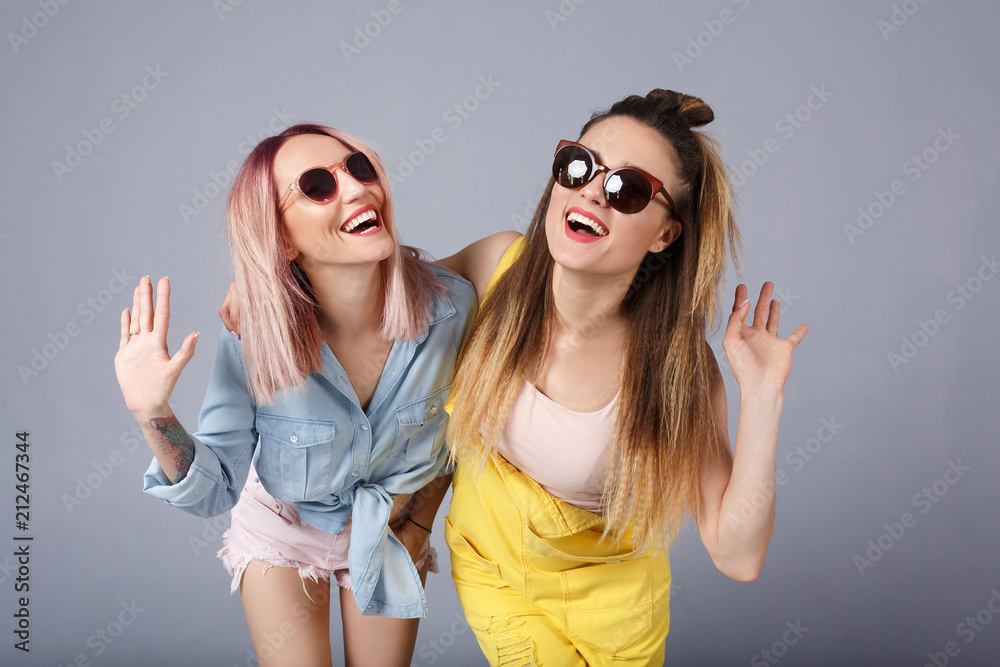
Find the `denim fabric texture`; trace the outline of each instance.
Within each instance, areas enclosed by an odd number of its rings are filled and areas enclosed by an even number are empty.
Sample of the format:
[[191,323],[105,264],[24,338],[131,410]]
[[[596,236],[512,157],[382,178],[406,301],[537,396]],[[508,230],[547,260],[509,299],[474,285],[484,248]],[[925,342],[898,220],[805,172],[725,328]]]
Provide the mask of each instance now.
[[207,517],[225,513],[237,503],[252,461],[263,487],[278,500],[296,503],[302,522],[337,535],[350,520],[353,524],[348,559],[356,603],[362,614],[407,618],[427,616],[426,598],[416,570],[406,550],[388,527],[394,496],[416,492],[439,475],[450,473],[445,436],[447,421],[445,408],[457,353],[478,305],[473,285],[443,269],[430,267],[445,288],[445,296],[435,301],[428,316],[428,330],[415,340],[394,342],[367,410],[362,409],[346,373],[325,342],[322,349],[323,371],[309,375],[302,390],[280,392],[272,405],[255,406],[247,390],[240,340],[222,328],[212,375],[194,436],[195,456],[186,477],[172,486],[154,457],[144,476],[144,491],[195,516]]

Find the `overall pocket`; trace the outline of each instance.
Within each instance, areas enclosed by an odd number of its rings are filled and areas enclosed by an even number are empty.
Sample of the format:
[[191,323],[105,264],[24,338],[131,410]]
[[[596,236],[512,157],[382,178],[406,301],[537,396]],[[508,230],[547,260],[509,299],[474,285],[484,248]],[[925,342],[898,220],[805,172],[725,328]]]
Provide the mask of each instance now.
[[423,462],[435,456],[439,448],[443,446],[446,421],[444,406],[448,396],[449,385],[426,397],[401,406],[395,410],[396,422],[396,430],[392,447],[396,457],[414,463]]
[[259,472],[266,475],[268,480],[276,480],[278,491],[289,499],[297,502],[323,498],[329,494],[335,481],[332,475],[336,427],[333,421],[300,420],[275,416],[257,414],[256,427],[260,437]]
[[572,640],[592,647],[609,655],[614,655],[651,631],[653,614],[652,585],[652,572],[649,556],[631,560],[590,564],[560,573],[567,616],[568,634]]
[[490,585],[496,585],[496,580],[501,579],[500,568],[498,564],[480,553],[452,524],[450,520],[446,515],[445,520],[445,539],[452,554],[453,561],[452,566],[453,577],[468,583],[482,583]]

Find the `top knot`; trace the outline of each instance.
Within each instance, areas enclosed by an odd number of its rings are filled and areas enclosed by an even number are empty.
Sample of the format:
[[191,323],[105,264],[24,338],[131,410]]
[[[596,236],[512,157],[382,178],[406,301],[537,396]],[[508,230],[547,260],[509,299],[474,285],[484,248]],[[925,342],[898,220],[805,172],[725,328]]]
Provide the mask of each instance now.
[[710,106],[700,98],[670,90],[660,89],[654,89],[645,96],[646,100],[659,103],[665,112],[674,112],[684,118],[692,128],[700,127],[714,121],[714,114]]

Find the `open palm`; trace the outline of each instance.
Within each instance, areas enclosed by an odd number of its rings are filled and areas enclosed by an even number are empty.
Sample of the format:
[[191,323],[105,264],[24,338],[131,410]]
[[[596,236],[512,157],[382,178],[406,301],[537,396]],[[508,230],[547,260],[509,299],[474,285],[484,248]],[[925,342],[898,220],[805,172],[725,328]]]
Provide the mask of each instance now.
[[764,282],[754,311],[753,324],[747,324],[749,309],[746,285],[740,284],[737,288],[733,311],[729,318],[723,340],[723,348],[742,391],[757,391],[768,387],[783,389],[791,370],[793,351],[808,330],[808,325],[802,324],[786,339],[781,339],[778,334],[780,303],[770,298],[774,287],[772,282]]
[[159,413],[167,408],[169,398],[181,371],[193,355],[198,332],[187,335],[179,351],[171,357],[168,351],[166,339],[169,325],[169,303],[170,287],[168,277],[161,278],[157,287],[157,307],[154,312],[151,280],[146,275],[135,289],[132,312],[125,308],[121,316],[121,335],[120,346],[115,358],[115,370],[128,409],[137,415]]

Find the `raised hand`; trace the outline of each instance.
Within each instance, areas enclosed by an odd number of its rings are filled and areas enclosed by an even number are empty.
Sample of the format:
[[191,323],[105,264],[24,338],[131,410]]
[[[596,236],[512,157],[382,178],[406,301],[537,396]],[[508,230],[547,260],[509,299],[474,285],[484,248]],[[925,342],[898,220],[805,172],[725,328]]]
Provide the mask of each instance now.
[[774,287],[772,282],[764,282],[754,311],[753,325],[746,324],[750,309],[746,285],[740,284],[737,288],[733,311],[729,318],[723,341],[723,346],[732,369],[742,391],[757,392],[770,388],[782,391],[791,369],[793,351],[808,330],[808,325],[802,324],[786,339],[781,339],[778,334],[780,303],[770,298]]
[[168,402],[179,375],[194,353],[198,332],[189,334],[178,351],[171,358],[166,341],[169,324],[169,305],[170,285],[167,277],[160,279],[157,288],[157,307],[154,312],[151,279],[147,276],[142,278],[134,293],[132,310],[124,309],[121,315],[121,335],[120,346],[115,358],[115,370],[127,407],[141,423],[151,418],[171,415]]

